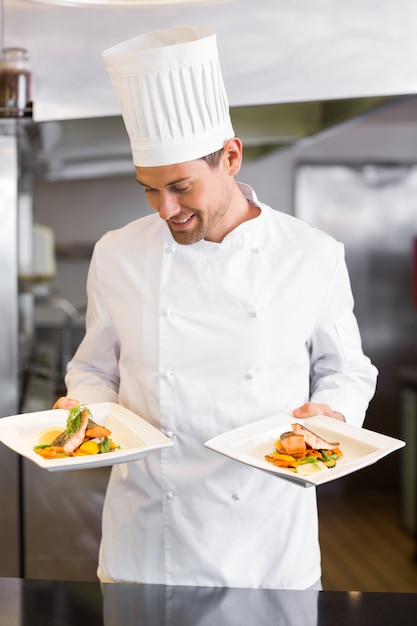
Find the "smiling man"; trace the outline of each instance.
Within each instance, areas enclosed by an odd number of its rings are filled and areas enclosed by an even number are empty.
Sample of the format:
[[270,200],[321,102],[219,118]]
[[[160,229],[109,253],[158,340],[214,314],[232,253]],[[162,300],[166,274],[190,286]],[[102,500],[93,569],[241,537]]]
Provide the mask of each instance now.
[[342,244],[302,222],[259,201],[253,189],[235,180],[242,163],[242,144],[233,131],[218,58],[215,36],[210,28],[183,26],[140,36],[105,51],[103,57],[119,101],[131,145],[137,180],[154,212],[106,235],[95,245],[87,283],[88,299],[85,337],[68,366],[66,380],[68,396],[57,401],[55,407],[69,408],[76,403],[117,402],[143,417],[173,440],[173,446],[152,452],[139,461],[113,467],[105,500],[98,573],[100,580],[157,584],[296,589],[321,588],[316,491],[228,459],[204,446],[207,439],[282,411],[301,418],[320,413],[361,426],[375,387],[377,372],[362,350]]
[[156,167],[142,167],[136,166],[137,180],[143,187],[149,204],[167,224],[175,241],[180,244],[193,244],[202,239],[209,241],[220,243],[228,233],[235,229],[241,223],[259,215],[260,209],[243,196],[234,178],[240,168],[242,159],[242,146],[239,139],[233,138],[226,141],[222,150],[215,154],[211,161],[205,158],[185,163]]

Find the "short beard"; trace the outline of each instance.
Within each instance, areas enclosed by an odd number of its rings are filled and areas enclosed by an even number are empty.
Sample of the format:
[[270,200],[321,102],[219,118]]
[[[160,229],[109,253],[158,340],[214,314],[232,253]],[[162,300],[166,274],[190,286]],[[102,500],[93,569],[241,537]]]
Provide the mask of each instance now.
[[227,212],[231,201],[231,195],[224,196],[219,208],[214,214],[209,214],[207,221],[203,221],[199,212],[194,213],[196,224],[190,231],[176,231],[171,228],[167,221],[167,224],[174,239],[179,245],[191,245],[208,237],[210,233],[214,230]]
[[216,199],[217,209],[213,212],[200,212],[198,209],[193,213],[195,224],[191,230],[187,231],[178,231],[171,228],[169,221],[167,224],[174,239],[179,245],[191,245],[208,237],[213,230],[217,227],[227,212],[231,204],[232,198],[232,192],[230,187],[223,187],[222,191]]
[[194,244],[203,239],[208,234],[203,227],[201,223],[198,223],[196,228],[189,232],[181,231],[177,231],[171,228],[168,222],[167,224],[173,238],[178,244],[183,245],[190,245]]

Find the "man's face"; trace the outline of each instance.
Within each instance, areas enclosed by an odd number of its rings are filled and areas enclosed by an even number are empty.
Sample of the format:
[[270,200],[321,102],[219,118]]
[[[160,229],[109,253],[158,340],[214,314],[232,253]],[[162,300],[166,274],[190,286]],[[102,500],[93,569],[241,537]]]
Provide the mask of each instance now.
[[165,220],[176,242],[185,245],[192,244],[202,239],[206,239],[210,241],[220,242],[229,231],[229,222],[233,211],[229,211],[232,201],[234,180],[227,169],[227,161],[223,158],[217,168],[212,169],[205,160],[201,159],[178,164],[154,167],[136,167],[137,180],[144,190],[150,207],[159,213],[161,219]]

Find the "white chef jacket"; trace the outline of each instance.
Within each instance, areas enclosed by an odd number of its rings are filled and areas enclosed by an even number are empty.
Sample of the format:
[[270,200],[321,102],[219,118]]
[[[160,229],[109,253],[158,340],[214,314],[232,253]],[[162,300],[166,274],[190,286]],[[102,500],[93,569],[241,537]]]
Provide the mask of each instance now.
[[323,402],[344,414],[348,422],[360,425],[375,388],[376,370],[362,351],[342,244],[296,218],[278,212],[259,202],[250,187],[240,184],[242,192],[262,210],[259,216],[238,226],[220,244],[203,240],[191,245],[178,245],[157,213],[106,234],[95,246],[88,281],[87,334],[68,367],[66,379],[68,394],[84,403],[115,401],[142,416],[172,439],[174,446],[152,452],[139,461],[113,467],[105,499],[98,574],[102,581],[140,582],[153,584],[304,589],[321,577],[315,490],[241,464],[203,446],[204,442],[215,435],[283,411],[290,411],[308,401]]

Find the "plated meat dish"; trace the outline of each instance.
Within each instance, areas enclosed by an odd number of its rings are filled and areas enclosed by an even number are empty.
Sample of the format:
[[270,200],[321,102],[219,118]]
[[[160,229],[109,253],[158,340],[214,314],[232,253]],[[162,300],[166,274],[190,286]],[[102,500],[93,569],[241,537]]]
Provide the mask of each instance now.
[[342,452],[339,447],[339,442],[329,442],[299,423],[295,423],[291,424],[292,431],[283,432],[275,442],[275,450],[269,454],[265,455],[265,459],[269,462],[277,466],[305,475],[334,467],[338,459],[343,456]]
[[[74,456],[81,456],[107,453],[117,449],[118,447],[111,438],[111,431],[105,427],[94,422],[91,412],[86,406],[78,405],[69,411],[66,428],[57,434],[60,429],[54,428],[42,434],[42,442],[34,446],[34,451],[45,459],[53,459]],[[51,432],[51,441],[48,440],[48,432]]]

